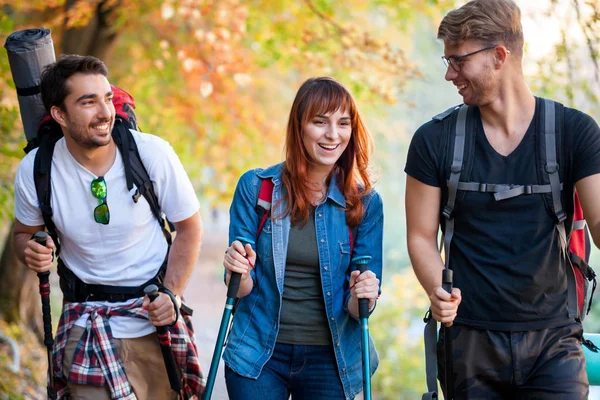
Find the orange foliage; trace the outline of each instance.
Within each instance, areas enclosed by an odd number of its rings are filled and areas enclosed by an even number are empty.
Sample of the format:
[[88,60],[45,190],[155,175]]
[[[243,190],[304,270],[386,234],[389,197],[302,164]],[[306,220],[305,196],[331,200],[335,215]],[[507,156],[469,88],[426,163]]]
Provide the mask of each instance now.
[[[212,202],[228,201],[238,176],[249,167],[263,166],[280,161],[284,129],[293,94],[303,80],[314,75],[332,75],[348,86],[360,102],[393,102],[407,81],[418,76],[418,72],[406,55],[402,34],[407,27],[395,28],[415,16],[414,12],[425,13],[438,8],[434,5],[425,5],[419,0],[380,1],[381,8],[356,0],[324,2],[279,0],[122,0],[78,0],[66,11],[64,1],[16,0],[10,6],[27,15],[27,26],[39,23],[52,29],[55,43],[60,43],[63,29],[84,27],[96,16],[120,38],[109,60],[110,80],[131,92],[137,100],[139,119],[143,129],[166,137],[173,145],[188,169],[197,189]],[[400,43],[395,43],[379,31],[380,19],[395,40],[400,36]]]

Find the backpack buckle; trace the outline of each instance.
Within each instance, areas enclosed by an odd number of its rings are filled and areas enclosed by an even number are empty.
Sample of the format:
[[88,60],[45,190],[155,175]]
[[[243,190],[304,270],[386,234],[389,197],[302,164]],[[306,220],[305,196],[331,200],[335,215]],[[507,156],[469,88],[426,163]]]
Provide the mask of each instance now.
[[446,206],[445,206],[442,212],[445,218],[450,219],[452,219],[452,215],[453,211],[450,207]]
[[529,195],[533,193],[533,189],[532,185],[525,185],[524,188],[524,194]]
[[427,324],[428,323],[431,321],[432,317],[431,309],[428,309],[426,313],[423,318],[423,322]]
[[136,190],[134,194],[132,196],[134,203],[137,203],[140,197],[145,193],[146,189],[147,189],[146,184],[144,184],[138,188],[136,184]]
[[463,168],[462,164],[457,163],[453,163],[450,169],[452,173],[461,173]]
[[549,164],[547,163],[545,167],[546,172],[550,174],[556,173],[559,169],[559,165],[556,163]]
[[478,191],[482,193],[486,193],[487,191],[487,184],[485,183],[479,183]]
[[556,212],[556,217],[558,221],[559,224],[564,222],[566,220],[567,216],[564,210],[559,210],[561,211]]

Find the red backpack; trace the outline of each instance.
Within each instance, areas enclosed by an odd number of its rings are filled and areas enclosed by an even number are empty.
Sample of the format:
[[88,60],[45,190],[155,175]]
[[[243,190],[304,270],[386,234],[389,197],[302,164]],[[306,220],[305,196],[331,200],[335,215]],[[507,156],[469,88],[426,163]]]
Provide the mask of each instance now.
[[[575,274],[577,293],[578,309],[582,319],[588,314],[591,308],[593,295],[597,285],[595,272],[588,264],[590,256],[591,246],[590,236],[579,200],[578,193],[575,191],[574,202],[574,213],[572,230],[569,243],[570,259],[573,265],[573,270]],[[589,287],[589,282],[593,283],[591,289]]]

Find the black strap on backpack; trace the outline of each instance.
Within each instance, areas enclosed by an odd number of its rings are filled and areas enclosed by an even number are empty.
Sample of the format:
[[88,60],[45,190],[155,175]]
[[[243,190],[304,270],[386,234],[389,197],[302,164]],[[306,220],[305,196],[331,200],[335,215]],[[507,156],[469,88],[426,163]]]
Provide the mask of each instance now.
[[52,219],[53,212],[51,206],[51,167],[53,154],[56,142],[63,136],[60,127],[54,120],[43,126],[38,134],[39,147],[34,160],[34,182],[36,189],[39,205],[46,228],[55,243],[56,251],[57,256],[60,252],[60,242],[57,234],[56,227]]
[[[143,164],[134,138],[128,126],[128,122],[117,116],[112,133],[113,139],[122,155],[126,179],[127,187],[130,191],[135,183],[137,189],[132,198],[136,204],[141,194],[146,199],[151,210],[161,227],[168,243],[171,244],[171,235],[165,227],[165,221],[151,180]],[[47,230],[51,235],[57,247],[57,256],[60,247],[56,232],[56,228],[52,220],[51,195],[51,165],[55,144],[63,136],[59,126],[53,121],[45,126],[40,134],[40,145],[34,161],[34,180],[38,197],[38,201]]]
[[[450,251],[454,230],[454,217],[458,206],[466,192],[493,193],[495,200],[499,201],[521,195],[542,194],[548,211],[554,219],[557,232],[561,245],[561,254],[566,257],[568,252],[568,237],[565,225],[567,217],[562,205],[562,193],[563,185],[560,181],[558,155],[556,142],[560,140],[560,128],[562,124],[564,108],[561,104],[547,99],[542,99],[543,107],[541,129],[538,133],[537,170],[541,184],[527,185],[494,184],[460,181],[461,175],[469,178],[474,157],[475,124],[467,118],[470,108],[465,105],[454,107],[434,117],[436,121],[441,122],[449,118],[445,123],[450,124],[455,120],[454,131],[450,136],[454,138],[450,175],[447,181],[447,199],[442,211],[444,229],[443,242],[445,268],[450,268]],[[428,311],[424,319],[426,326],[424,332],[426,363],[426,375],[428,392],[422,395],[423,400],[437,399],[437,354],[436,350],[437,334],[437,323]],[[576,283],[573,270],[568,263],[566,270],[568,290],[568,316],[574,319],[578,317]],[[465,152],[471,155],[465,162],[464,156]],[[459,191],[463,192],[462,196],[457,195]],[[555,123],[558,115],[559,124]]]
[[[146,169],[143,164],[133,135],[129,129],[129,122],[117,115],[112,132],[112,136],[122,156],[126,179],[127,188],[131,190],[135,184],[137,189],[132,198],[136,204],[141,194],[146,199],[154,216],[160,225],[170,250],[171,240],[171,234],[166,227],[168,223],[163,216],[152,182]],[[54,120],[44,125],[39,134],[39,148],[34,161],[34,179],[39,205],[45,225],[56,246],[56,256],[60,254],[60,241],[58,237],[56,227],[52,219],[53,212],[51,205],[51,172],[52,158],[56,142],[63,136],[60,127]],[[154,283],[161,287],[166,268],[169,251],[168,249],[164,262],[155,277],[140,287],[131,287],[100,285],[89,285],[80,280],[59,258],[58,263],[58,270],[60,277],[60,285],[66,300],[79,302],[88,300],[103,301],[123,301],[133,298],[144,296],[143,287],[150,283]]]
[[[148,173],[141,160],[137,145],[126,121],[120,118],[116,118],[113,130],[113,138],[122,154],[125,172],[126,182],[128,190],[132,190],[134,183],[136,187],[136,191],[132,198],[136,204],[140,196],[144,196],[148,203],[153,214],[160,225],[169,246],[172,240],[170,232],[166,229],[166,225],[171,225],[163,216],[153,185]],[[131,167],[127,168],[128,164]]]

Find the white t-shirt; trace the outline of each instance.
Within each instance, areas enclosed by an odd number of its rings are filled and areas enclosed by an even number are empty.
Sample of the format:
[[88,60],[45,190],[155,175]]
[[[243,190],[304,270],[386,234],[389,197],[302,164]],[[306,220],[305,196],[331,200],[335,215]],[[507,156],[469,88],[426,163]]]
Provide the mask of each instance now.
[[[131,198],[137,189],[127,190],[123,160],[118,148],[114,164],[104,176],[107,186],[107,202],[110,212],[110,222],[106,225],[95,223],[92,210],[100,203],[91,193],[91,182],[96,176],[77,162],[67,149],[65,139],[61,138],[56,144],[51,167],[51,202],[53,217],[61,244],[61,258],[69,269],[86,283],[119,286],[138,286],[153,278],[164,261],[167,245],[162,231],[145,198],[141,196],[136,204]],[[142,162],[152,180],[161,209],[170,221],[179,222],[192,216],[200,207],[193,187],[179,159],[167,141],[153,135],[132,131],[138,147]],[[44,225],[33,178],[33,166],[37,148],[25,156],[18,168],[15,179],[15,217],[23,224],[29,226]],[[154,328],[149,321],[126,317],[110,317],[109,322],[115,338],[141,337],[153,332]],[[122,303],[89,302],[95,304],[125,305],[136,300],[132,300]],[[85,328],[86,315],[75,323]]]

